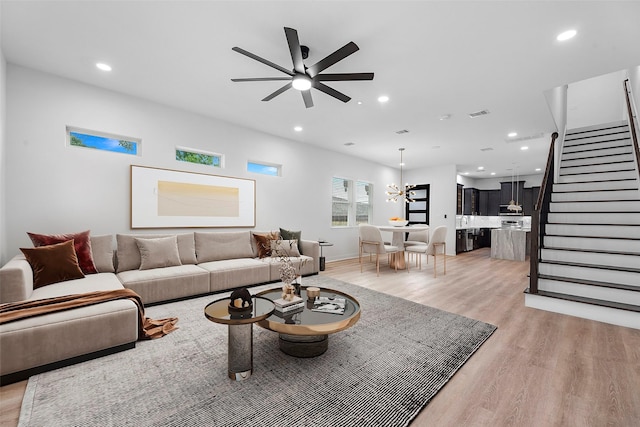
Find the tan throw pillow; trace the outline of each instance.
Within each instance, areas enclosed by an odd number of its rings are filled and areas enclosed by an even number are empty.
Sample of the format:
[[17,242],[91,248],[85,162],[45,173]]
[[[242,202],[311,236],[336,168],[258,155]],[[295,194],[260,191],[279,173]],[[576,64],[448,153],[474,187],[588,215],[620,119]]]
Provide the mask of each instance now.
[[[158,238],[176,236],[169,234],[156,235],[148,234],[116,234],[117,251],[116,255],[117,261],[117,272],[132,270],[138,270],[140,267],[140,253],[134,238]],[[196,264],[194,233],[186,233],[184,234],[177,234],[178,248],[182,265],[191,264]]]
[[34,289],[51,284],[85,277],[79,266],[73,240],[69,240],[61,243],[33,248],[20,248],[30,265],[33,271]]
[[177,244],[177,236],[170,236],[168,237],[145,239],[147,238],[134,238],[139,249],[141,261],[139,269],[142,270],[182,265]]
[[285,257],[299,257],[301,256],[298,250],[297,240],[275,240],[271,242],[271,247],[272,257],[284,256]]
[[271,250],[271,245],[272,241],[279,239],[279,233],[274,231],[267,233],[253,233],[253,235],[256,245],[258,253],[258,257],[261,258],[270,257],[272,253]]

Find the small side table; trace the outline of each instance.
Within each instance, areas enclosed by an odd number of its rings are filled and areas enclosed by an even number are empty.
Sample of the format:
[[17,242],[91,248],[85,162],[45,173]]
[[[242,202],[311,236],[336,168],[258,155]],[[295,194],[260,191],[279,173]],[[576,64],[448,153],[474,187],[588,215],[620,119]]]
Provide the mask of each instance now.
[[319,270],[321,271],[325,271],[325,258],[323,255],[323,247],[327,246],[333,246],[333,243],[328,242],[324,241],[320,241],[319,243],[320,249],[320,257],[319,259],[320,263]]
[[253,309],[242,313],[229,313],[230,298],[219,299],[207,305],[204,310],[205,317],[213,322],[228,325],[228,377],[234,380],[241,381],[251,377],[253,366],[253,323],[266,319],[274,312],[275,306],[272,301],[264,297],[252,296]]

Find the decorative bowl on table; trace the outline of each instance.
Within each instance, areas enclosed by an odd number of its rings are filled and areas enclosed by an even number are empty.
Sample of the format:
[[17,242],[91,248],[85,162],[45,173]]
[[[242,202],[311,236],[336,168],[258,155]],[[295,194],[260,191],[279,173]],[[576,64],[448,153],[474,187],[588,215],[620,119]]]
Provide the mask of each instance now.
[[399,219],[395,220],[390,219],[388,222],[390,226],[405,226],[407,225],[409,221],[407,220]]

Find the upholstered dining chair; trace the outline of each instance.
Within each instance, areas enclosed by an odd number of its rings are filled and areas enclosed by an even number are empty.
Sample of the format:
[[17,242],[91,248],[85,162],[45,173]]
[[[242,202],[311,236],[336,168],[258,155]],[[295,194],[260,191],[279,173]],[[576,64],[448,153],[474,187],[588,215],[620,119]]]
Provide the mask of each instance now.
[[416,228],[415,231],[410,231],[405,242],[404,243],[405,247],[415,245],[427,245],[429,242],[429,226],[424,224],[415,224],[410,227]]
[[419,261],[419,269],[421,269],[422,254],[426,255],[428,264],[428,256],[430,255],[434,257],[434,277],[437,277],[437,256],[441,254],[443,258],[444,271],[443,272],[446,276],[446,242],[447,226],[440,226],[436,227],[427,245],[414,245],[405,247],[406,254],[414,254],[418,255]]
[[[361,268],[361,273],[363,270],[362,254],[375,254],[376,258],[376,272],[379,277],[379,258],[380,254],[385,254],[390,255],[398,252],[401,250],[396,246],[386,245],[383,240],[379,229],[374,226],[366,224],[359,224],[359,236],[360,238],[359,243],[360,247],[359,254],[359,260]],[[397,263],[395,269],[397,273]]]

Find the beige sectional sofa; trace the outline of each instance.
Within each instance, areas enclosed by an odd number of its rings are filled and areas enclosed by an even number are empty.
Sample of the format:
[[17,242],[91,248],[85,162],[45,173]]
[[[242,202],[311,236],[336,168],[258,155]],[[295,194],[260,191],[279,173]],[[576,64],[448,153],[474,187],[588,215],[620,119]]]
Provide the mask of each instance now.
[[[95,291],[128,288],[139,294],[145,305],[155,304],[213,293],[239,287],[279,281],[279,262],[277,257],[260,257],[253,231],[231,231],[227,232],[196,232],[173,235],[127,234],[91,236],[90,241],[97,274],[88,274],[81,278],[51,284],[34,289],[32,267],[22,254],[16,256],[0,269],[0,304]],[[0,324],[0,383],[6,384],[24,379],[40,372],[134,347],[138,337],[138,313],[136,304],[129,300],[117,300]],[[316,241],[299,240],[299,252],[290,255],[302,276],[317,274],[319,270],[319,245]],[[167,242],[174,242],[177,250]]]

